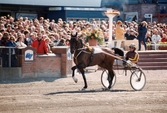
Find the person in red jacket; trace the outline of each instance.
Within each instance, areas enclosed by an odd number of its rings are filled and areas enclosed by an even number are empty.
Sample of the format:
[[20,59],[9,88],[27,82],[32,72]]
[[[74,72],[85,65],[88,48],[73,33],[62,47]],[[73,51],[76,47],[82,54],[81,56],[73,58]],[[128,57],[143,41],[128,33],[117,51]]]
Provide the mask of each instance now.
[[164,33],[161,39],[161,42],[167,42],[167,35],[165,34]]
[[42,34],[38,33],[37,35],[37,39],[32,43],[32,47],[36,48],[37,50],[37,54],[48,54],[48,49],[46,43],[42,38]]

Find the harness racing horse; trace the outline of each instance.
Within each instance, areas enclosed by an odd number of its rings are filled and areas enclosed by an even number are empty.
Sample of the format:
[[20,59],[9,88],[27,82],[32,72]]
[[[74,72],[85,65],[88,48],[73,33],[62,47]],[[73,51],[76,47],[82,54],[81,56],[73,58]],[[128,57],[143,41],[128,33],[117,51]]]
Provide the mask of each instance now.
[[108,48],[109,49],[105,48],[95,47],[94,46],[93,51],[91,47],[87,46],[84,44],[82,39],[77,37],[71,37],[70,42],[70,50],[71,54],[74,54],[74,62],[76,65],[71,68],[72,70],[72,77],[75,82],[77,82],[77,78],[75,78],[75,69],[77,69],[81,72],[84,82],[84,87],[81,89],[84,90],[88,87],[87,83],[84,69],[89,66],[92,66],[97,65],[109,71],[109,75],[108,79],[109,83],[108,89],[110,89],[112,84],[112,81],[114,76],[113,65],[115,58],[114,51]]

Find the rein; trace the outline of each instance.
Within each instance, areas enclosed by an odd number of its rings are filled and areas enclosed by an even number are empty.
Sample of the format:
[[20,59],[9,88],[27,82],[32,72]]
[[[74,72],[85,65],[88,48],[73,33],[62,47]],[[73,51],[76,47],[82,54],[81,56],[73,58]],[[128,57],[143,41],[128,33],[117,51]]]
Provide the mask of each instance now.
[[77,50],[80,52],[75,56],[74,57],[74,58],[76,62],[77,63],[78,63],[77,60],[78,56],[83,52],[89,54],[91,54],[91,52],[88,52],[84,49],[86,48],[78,48],[80,49],[76,49],[74,52],[75,55]]

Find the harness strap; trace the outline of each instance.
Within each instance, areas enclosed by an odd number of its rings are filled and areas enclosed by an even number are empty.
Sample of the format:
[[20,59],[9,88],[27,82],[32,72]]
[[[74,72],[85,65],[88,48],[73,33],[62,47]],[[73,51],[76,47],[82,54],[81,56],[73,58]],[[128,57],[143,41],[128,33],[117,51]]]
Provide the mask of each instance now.
[[92,50],[90,54],[90,60],[88,64],[88,66],[89,66],[93,59],[94,52],[94,48],[92,48]]
[[88,65],[89,66],[93,59],[94,50],[93,48],[91,52],[90,52],[83,50],[85,49],[79,49],[81,50],[74,58],[76,62],[76,64],[78,64],[77,59],[79,55],[83,52],[91,55],[90,58]]
[[80,55],[82,51],[81,51],[77,54],[76,58],[75,56],[74,58],[76,62],[76,64],[78,64],[77,61],[78,56]]

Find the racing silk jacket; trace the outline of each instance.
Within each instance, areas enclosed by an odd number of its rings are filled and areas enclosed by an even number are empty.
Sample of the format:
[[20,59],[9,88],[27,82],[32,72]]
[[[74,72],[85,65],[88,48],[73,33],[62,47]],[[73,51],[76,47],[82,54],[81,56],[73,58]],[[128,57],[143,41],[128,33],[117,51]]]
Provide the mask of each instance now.
[[134,63],[137,64],[137,63],[139,59],[139,54],[137,52],[133,51],[129,51],[126,53],[126,57],[125,55],[126,60],[129,60]]

